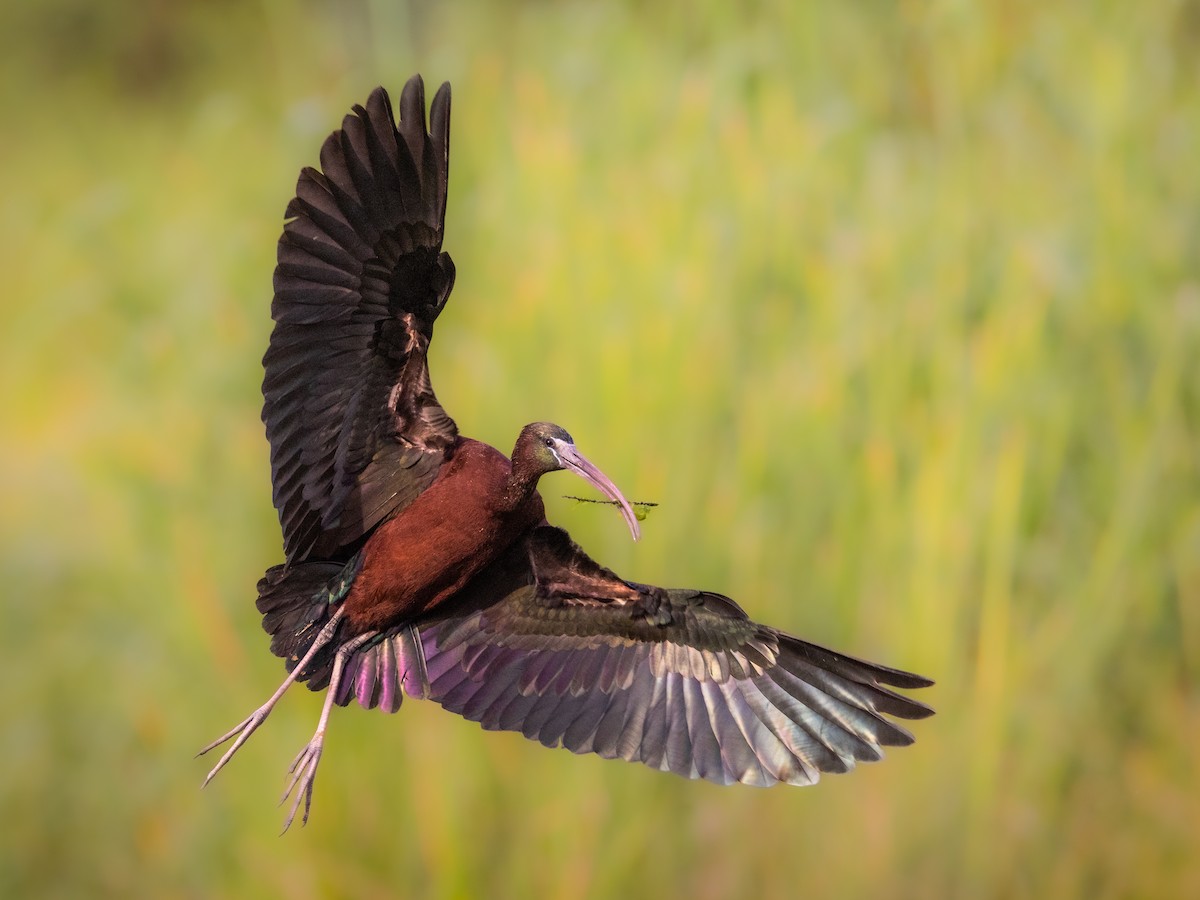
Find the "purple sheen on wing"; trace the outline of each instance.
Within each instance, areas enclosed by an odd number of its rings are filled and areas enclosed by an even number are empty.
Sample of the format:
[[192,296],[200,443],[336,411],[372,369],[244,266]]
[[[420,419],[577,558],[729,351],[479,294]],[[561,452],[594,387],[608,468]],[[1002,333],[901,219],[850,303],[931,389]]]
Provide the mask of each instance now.
[[373,695],[377,673],[375,659],[375,652],[377,648],[373,648],[362,655],[363,659],[355,680],[355,695],[360,705],[369,710],[373,705]]
[[386,639],[379,647],[380,694],[379,708],[386,713],[394,713],[399,710],[402,700],[402,694],[399,688],[399,674],[394,646],[392,641]]
[[416,699],[427,699],[430,694],[430,679],[428,674],[426,661],[433,649],[434,639],[430,633],[422,637],[413,629],[406,629],[394,638],[400,683],[405,693]]
[[435,683],[449,671],[456,668],[462,653],[462,645],[450,651],[440,652],[436,649],[436,645],[427,635],[425,654],[429,680],[431,684]]
[[358,669],[362,662],[360,653],[356,653],[350,658],[339,682],[335,700],[337,704],[343,706],[347,704],[351,695]]

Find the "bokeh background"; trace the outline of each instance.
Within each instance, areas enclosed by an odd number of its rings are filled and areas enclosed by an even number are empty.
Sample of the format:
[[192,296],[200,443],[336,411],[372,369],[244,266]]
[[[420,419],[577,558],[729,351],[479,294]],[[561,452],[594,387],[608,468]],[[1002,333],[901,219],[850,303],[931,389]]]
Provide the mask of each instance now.
[[[1200,2],[662,2],[658,3],[118,2],[0,4],[0,426],[0,669],[0,895],[7,897],[1200,897],[1200,887],[1200,23]],[[485,733],[429,704],[410,702],[396,715],[336,710],[309,827],[278,837],[284,768],[314,728],[320,697],[297,690],[204,793],[195,751],[261,702],[281,677],[254,612],[254,582],[281,554],[258,407],[275,243],[296,176],[351,104],[418,71],[455,87],[447,244],[460,274],[433,348],[434,385],[464,432],[507,449],[525,421],[556,419],[632,497],[659,502],[635,547],[615,513],[558,499],[581,486],[564,476],[544,482],[552,517],[627,578],[728,592],[759,618],[817,641],[936,677],[916,746],[810,789],[722,789]]]

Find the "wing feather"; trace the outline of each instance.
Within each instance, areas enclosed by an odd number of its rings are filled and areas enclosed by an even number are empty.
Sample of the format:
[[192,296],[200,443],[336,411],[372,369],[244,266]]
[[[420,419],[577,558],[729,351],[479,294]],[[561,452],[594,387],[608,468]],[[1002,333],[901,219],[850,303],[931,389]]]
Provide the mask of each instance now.
[[[701,591],[659,589],[623,581],[590,561],[558,530],[543,526],[489,570],[484,572],[451,604],[417,625],[426,657],[430,699],[490,729],[517,731],[548,746],[632,761],[691,778],[758,785],[815,783],[822,772],[846,772],[858,762],[881,759],[883,747],[909,744],[913,737],[886,716],[915,720],[931,714],[929,707],[885,687],[920,687],[931,683],[922,677],[849,657],[755,623],[730,599]],[[613,578],[611,598],[596,596],[602,578]],[[579,572],[580,595],[573,593],[571,571]]]

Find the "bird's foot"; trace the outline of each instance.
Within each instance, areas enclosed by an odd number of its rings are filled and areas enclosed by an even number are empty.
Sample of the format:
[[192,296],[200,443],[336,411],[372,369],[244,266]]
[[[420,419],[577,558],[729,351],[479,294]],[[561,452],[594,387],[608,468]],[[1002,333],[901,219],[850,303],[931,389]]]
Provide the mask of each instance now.
[[232,738],[237,737],[236,741],[228,748],[205,778],[202,787],[206,786],[226,764],[268,716],[274,704],[269,702],[256,710],[238,725],[199,751],[197,757],[204,755]]
[[282,833],[286,833],[293,823],[302,800],[304,804],[304,812],[302,818],[302,826],[307,824],[310,811],[316,772],[323,749],[324,733],[318,732],[296,757],[289,768],[290,780],[279,802],[281,806],[295,790],[295,794]]

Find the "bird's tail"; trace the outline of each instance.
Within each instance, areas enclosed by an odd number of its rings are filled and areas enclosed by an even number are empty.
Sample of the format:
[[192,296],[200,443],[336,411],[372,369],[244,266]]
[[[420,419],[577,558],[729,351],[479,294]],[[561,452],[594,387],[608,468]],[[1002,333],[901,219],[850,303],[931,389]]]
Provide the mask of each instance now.
[[[258,585],[257,609],[263,614],[263,628],[271,637],[271,652],[287,661],[289,670],[303,657],[335,608],[347,594],[359,567],[359,561],[356,557],[346,564],[324,561],[303,563],[290,566],[278,565],[268,569]],[[309,668],[309,678],[318,661],[314,659]]]
[[[271,567],[259,582],[257,608],[263,615],[263,628],[271,637],[271,652],[284,659],[289,672],[308,651],[319,633],[348,593],[361,567],[361,552],[346,563],[320,561]],[[429,689],[423,651],[416,629],[408,625],[390,629],[362,645],[347,659],[334,702],[345,707],[354,698],[366,709],[378,707],[387,713],[399,710],[403,693],[424,697]],[[329,686],[335,655],[346,638],[336,632],[331,640],[317,652],[298,678],[316,692]]]

